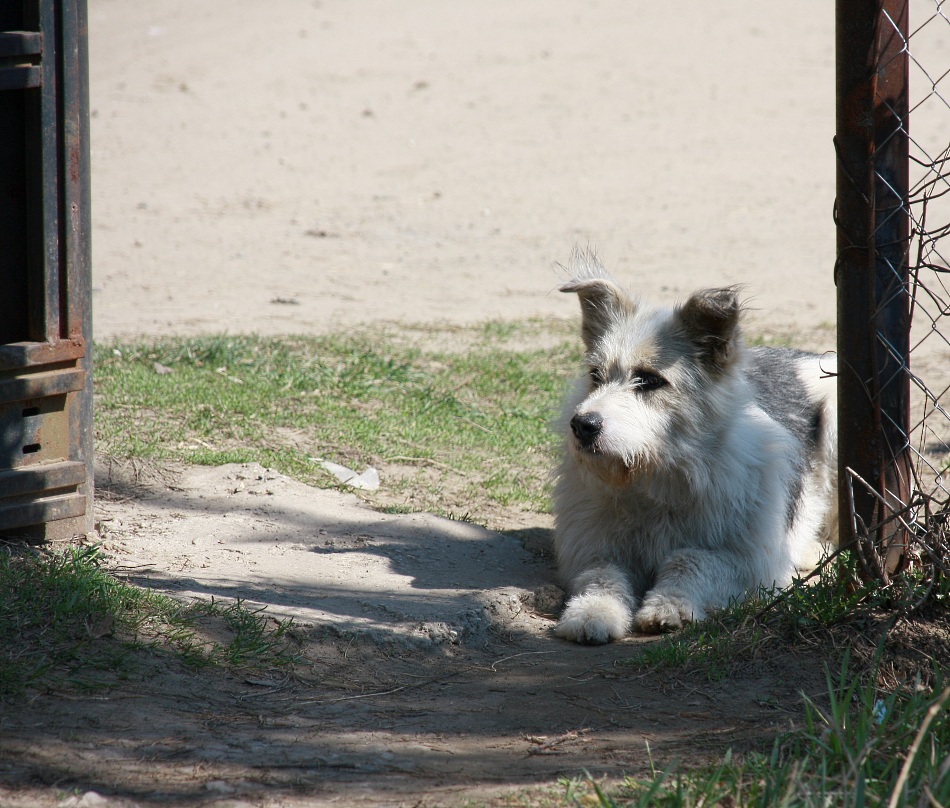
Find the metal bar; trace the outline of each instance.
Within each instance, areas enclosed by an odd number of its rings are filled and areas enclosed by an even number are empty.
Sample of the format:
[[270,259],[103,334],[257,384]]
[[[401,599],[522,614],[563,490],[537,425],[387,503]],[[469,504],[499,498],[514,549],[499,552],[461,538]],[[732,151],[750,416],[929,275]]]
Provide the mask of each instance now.
[[93,529],[94,461],[93,390],[93,335],[91,257],[91,182],[88,58],[88,13],[86,0],[62,0],[60,23],[63,38],[62,69],[63,98],[62,115],[62,229],[65,283],[60,287],[61,307],[60,338],[85,345],[86,351],[76,364],[84,375],[84,386],[69,401],[67,409],[73,443],[70,449],[70,458],[85,462],[86,482],[78,489],[86,496],[87,506],[83,518],[85,533]]
[[41,54],[43,38],[41,32],[27,31],[9,31],[0,33],[0,58],[5,58],[23,56],[32,56]]
[[61,24],[64,34],[63,72],[62,151],[64,250],[68,274],[64,287],[70,294],[63,293],[61,338],[82,341],[92,346],[91,273],[91,205],[89,131],[88,66],[87,48],[88,32],[86,0],[72,0],[61,4]]
[[59,395],[84,389],[87,375],[83,369],[69,369],[39,372],[0,380],[0,403],[14,402]]
[[83,339],[58,340],[49,342],[23,342],[0,344],[0,371],[21,369],[31,367],[75,361],[85,356],[87,348]]
[[25,526],[42,525],[69,519],[74,520],[83,518],[86,513],[87,504],[83,495],[75,493],[68,493],[39,498],[27,502],[6,506],[0,506],[0,530],[9,530]]
[[[842,542],[856,541],[856,525],[882,525],[871,547],[857,547],[885,557],[886,564],[865,563],[865,570],[884,569],[887,576],[902,565],[908,536],[901,520],[886,518],[910,500],[912,469],[909,441],[909,342],[910,324],[908,256],[909,243],[908,148],[907,0],[836,0],[836,46],[837,258],[835,268],[838,318],[839,494]],[[873,486],[873,491],[854,485],[849,469]]]
[[40,107],[41,125],[41,151],[43,187],[42,194],[42,219],[44,254],[42,268],[44,293],[37,315],[38,319],[31,323],[33,339],[39,341],[57,339],[60,335],[60,274],[66,270],[61,259],[61,203],[60,198],[62,177],[59,169],[61,142],[61,116],[58,96],[62,95],[63,89],[60,85],[61,65],[64,45],[55,0],[39,0],[40,27],[44,34],[44,50],[41,63],[43,78]]
[[17,90],[40,87],[42,83],[42,71],[40,67],[30,66],[14,66],[12,67],[0,67],[0,91]]
[[84,482],[85,470],[82,463],[65,461],[30,467],[0,471],[0,505],[6,504],[6,501],[27,495],[43,492],[52,492],[61,493],[63,489],[74,488]]

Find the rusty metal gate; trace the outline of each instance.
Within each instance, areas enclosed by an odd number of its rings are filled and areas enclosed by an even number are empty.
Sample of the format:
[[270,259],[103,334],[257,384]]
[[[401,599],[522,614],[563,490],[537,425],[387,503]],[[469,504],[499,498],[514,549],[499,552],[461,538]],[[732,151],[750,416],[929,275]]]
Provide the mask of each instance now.
[[88,532],[92,526],[92,350],[91,327],[87,40],[85,0],[1,0],[0,5],[0,535],[53,539]]

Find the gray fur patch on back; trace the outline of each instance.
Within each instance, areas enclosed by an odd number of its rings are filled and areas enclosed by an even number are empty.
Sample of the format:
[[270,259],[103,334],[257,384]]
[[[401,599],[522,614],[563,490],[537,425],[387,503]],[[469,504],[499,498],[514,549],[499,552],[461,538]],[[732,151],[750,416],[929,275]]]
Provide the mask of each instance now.
[[814,355],[794,349],[754,348],[749,351],[752,359],[747,371],[748,377],[753,386],[757,402],[769,416],[791,432],[799,442],[811,452],[817,447],[820,434],[821,408],[810,396],[806,385],[798,374],[797,361]]
[[822,407],[811,398],[806,385],[798,374],[797,361],[814,356],[801,350],[772,348],[752,348],[747,374],[754,390],[756,401],[769,416],[789,431],[795,438],[801,449],[795,460],[795,478],[792,485],[791,498],[787,519],[789,524],[793,522],[799,506],[804,475],[812,468],[822,429],[824,416]]

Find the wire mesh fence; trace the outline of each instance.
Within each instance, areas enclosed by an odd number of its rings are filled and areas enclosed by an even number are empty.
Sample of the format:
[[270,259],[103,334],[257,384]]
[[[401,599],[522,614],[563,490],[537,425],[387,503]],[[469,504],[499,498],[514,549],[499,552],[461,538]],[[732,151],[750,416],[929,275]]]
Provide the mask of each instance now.
[[912,566],[936,577],[950,574],[947,537],[950,512],[950,179],[950,4],[942,0],[839,0],[837,10],[837,126],[838,186],[836,206],[839,355],[840,495],[842,539],[854,541],[865,578],[887,581],[896,573]]

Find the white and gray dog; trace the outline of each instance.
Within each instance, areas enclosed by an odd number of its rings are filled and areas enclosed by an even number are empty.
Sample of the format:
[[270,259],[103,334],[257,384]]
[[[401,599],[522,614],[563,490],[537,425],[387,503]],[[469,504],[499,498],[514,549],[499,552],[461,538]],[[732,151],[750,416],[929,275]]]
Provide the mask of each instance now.
[[566,444],[554,495],[556,556],[569,598],[555,631],[561,638],[597,645],[624,637],[631,629],[653,633],[675,629],[761,587],[785,587],[799,574],[812,569],[837,540],[835,360],[789,349],[747,348],[740,333],[741,307],[734,288],[699,291],[674,309],[655,308],[626,294],[590,253],[574,255],[571,278],[560,290],[579,295],[586,371],[568,400],[562,421]]

